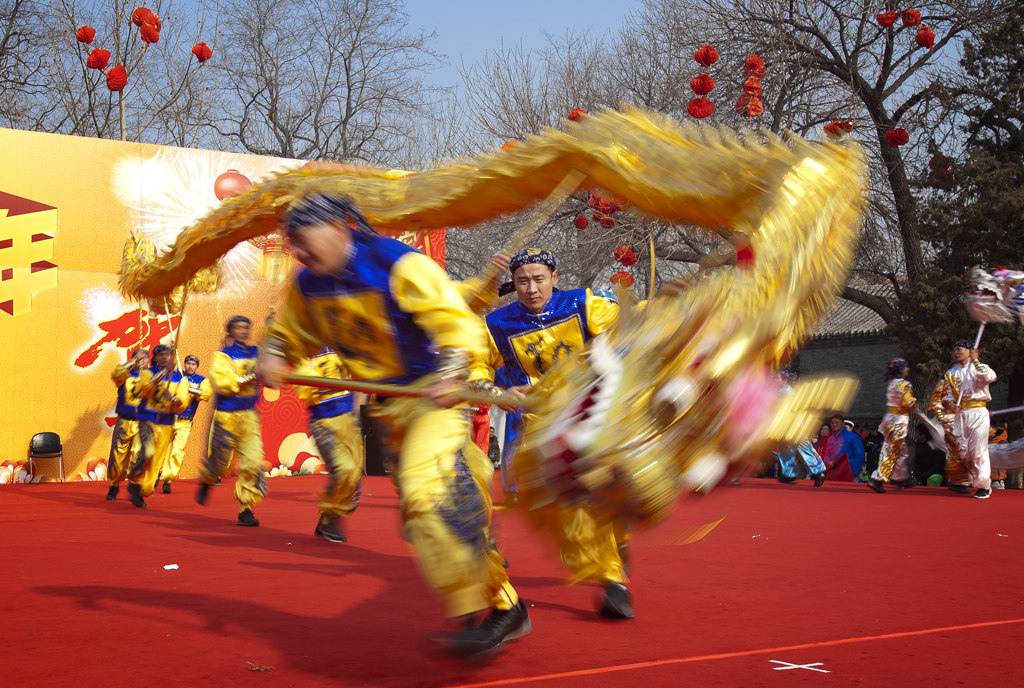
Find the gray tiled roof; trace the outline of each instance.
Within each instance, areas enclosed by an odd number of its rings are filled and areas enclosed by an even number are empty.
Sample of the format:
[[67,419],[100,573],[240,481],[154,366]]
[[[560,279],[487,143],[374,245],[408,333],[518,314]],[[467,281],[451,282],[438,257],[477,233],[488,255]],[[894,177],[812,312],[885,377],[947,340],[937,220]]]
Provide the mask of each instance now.
[[[886,327],[884,320],[872,310],[840,297],[815,329],[814,339],[847,336],[863,336],[884,334]],[[878,285],[850,284],[856,289],[887,298],[893,302],[895,294],[891,285]]]

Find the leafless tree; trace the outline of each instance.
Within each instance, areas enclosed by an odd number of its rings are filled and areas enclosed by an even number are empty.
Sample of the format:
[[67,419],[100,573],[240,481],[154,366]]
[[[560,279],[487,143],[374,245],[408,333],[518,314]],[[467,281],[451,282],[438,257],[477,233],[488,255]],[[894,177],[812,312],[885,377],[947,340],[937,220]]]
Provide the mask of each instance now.
[[42,57],[45,32],[45,7],[37,0],[0,0],[0,126],[17,127],[39,115],[33,111],[33,104],[46,90]]
[[422,77],[438,63],[430,43],[433,36],[410,30],[402,2],[393,0],[229,0],[222,10],[224,59],[218,64],[231,93],[215,123],[216,130],[248,152],[265,155],[391,165],[399,158],[418,118],[430,110],[438,90],[424,85]]

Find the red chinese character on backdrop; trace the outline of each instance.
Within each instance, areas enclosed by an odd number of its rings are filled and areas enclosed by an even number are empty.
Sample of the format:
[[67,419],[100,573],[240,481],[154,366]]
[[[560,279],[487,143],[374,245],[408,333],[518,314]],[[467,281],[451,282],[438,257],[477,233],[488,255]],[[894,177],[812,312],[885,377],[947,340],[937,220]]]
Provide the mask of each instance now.
[[126,352],[125,360],[127,360],[127,352],[141,347],[150,350],[157,345],[176,328],[180,320],[180,315],[173,316],[169,319],[151,315],[147,311],[136,308],[110,320],[100,322],[95,325],[106,334],[91,344],[76,357],[74,366],[85,369],[95,364],[103,350],[109,343]]

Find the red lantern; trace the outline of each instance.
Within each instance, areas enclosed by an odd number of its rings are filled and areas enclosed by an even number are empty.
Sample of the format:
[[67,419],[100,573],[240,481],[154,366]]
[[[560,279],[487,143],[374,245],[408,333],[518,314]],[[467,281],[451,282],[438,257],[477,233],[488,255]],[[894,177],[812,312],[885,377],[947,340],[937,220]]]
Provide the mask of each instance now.
[[746,94],[739,98],[736,104],[736,110],[737,114],[746,116],[751,119],[760,115],[763,113],[763,103],[759,97],[750,94]]
[[151,19],[155,16],[149,8],[139,7],[132,12],[131,19],[134,25],[141,27],[145,23],[155,24],[156,22]]
[[929,167],[933,170],[949,169],[951,162],[949,158],[939,153],[937,153],[931,157],[928,163]]
[[575,228],[582,231],[586,229],[589,225],[589,220],[583,215],[579,215],[574,219],[573,224]]
[[192,53],[200,63],[203,63],[212,57],[212,50],[205,42],[201,42],[192,47]]
[[106,68],[109,62],[110,56],[110,51],[103,49],[95,49],[89,52],[86,62],[86,66],[91,69],[101,70]]
[[568,116],[569,120],[578,122],[583,120],[588,114],[583,108],[575,107]]
[[113,92],[119,92],[127,85],[127,73],[124,65],[118,65],[108,70],[106,77],[107,88]]
[[601,215],[598,220],[601,225],[606,228],[611,228],[615,226],[616,222],[614,219],[605,215]]
[[613,253],[613,257],[616,261],[620,261],[625,252],[630,250],[627,244],[623,244],[617,247]]
[[591,193],[588,199],[588,207],[595,209],[599,207],[602,201],[600,197],[595,194]]
[[830,138],[838,139],[844,134],[852,131],[853,125],[852,121],[836,121],[825,125],[824,129]]
[[901,12],[902,21],[903,25],[909,27],[916,26],[921,23],[921,14],[918,10],[908,9]]
[[625,271],[618,271],[611,276],[610,283],[617,284],[627,287],[634,285],[634,278]]
[[145,23],[152,24],[157,31],[162,30],[162,21],[160,17],[156,14],[151,12],[149,18]]
[[627,248],[624,254],[619,258],[620,262],[623,266],[628,267],[633,265],[637,262],[637,258],[635,254],[632,250]]
[[711,115],[714,111],[714,106],[712,102],[705,97],[698,97],[691,100],[687,106],[687,110],[690,115],[697,119],[702,119]]
[[745,81],[743,87],[743,91],[752,97],[760,98],[762,94],[762,85],[758,78],[754,76],[749,76]]
[[695,60],[703,67],[709,67],[719,60],[719,52],[710,45],[705,45],[696,51],[694,55]]
[[915,37],[915,41],[918,46],[931,50],[934,46],[935,40],[935,34],[926,26],[922,26],[917,33]]
[[159,40],[159,32],[154,25],[146,23],[140,27],[140,37],[142,41],[148,44],[156,44]]
[[881,27],[886,28],[892,26],[900,16],[896,11],[890,11],[889,12],[881,13],[876,16],[876,20]]
[[690,85],[692,90],[699,96],[704,96],[711,92],[715,87],[715,83],[712,77],[709,74],[703,73],[692,79]]
[[75,34],[78,42],[85,44],[90,44],[94,40],[96,33],[95,29],[87,25],[83,25],[82,27],[79,27]]
[[893,146],[901,146],[907,144],[909,141],[909,136],[906,130],[902,128],[889,129],[885,134],[888,143]]
[[765,66],[763,61],[757,54],[751,54],[747,59],[745,63],[745,76],[752,77],[763,78],[765,75]]
[[216,197],[222,201],[243,194],[252,186],[252,182],[244,175],[234,169],[230,169],[217,177],[214,183],[214,192]]

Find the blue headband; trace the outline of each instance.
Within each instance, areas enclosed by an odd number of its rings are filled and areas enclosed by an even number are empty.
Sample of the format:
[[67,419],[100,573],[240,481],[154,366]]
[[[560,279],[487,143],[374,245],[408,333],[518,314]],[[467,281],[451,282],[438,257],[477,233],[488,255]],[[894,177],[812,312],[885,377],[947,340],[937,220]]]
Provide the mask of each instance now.
[[954,343],[953,348],[958,348],[973,349],[973,344],[969,340],[963,339]]
[[894,358],[889,361],[888,365],[887,374],[898,377],[902,375],[902,369],[908,366],[906,359],[902,358]]
[[546,266],[550,268],[552,272],[557,269],[557,264],[554,255],[549,251],[543,249],[531,248],[524,248],[516,253],[511,259],[509,266],[510,273],[514,274],[517,269],[527,264],[538,264]]

